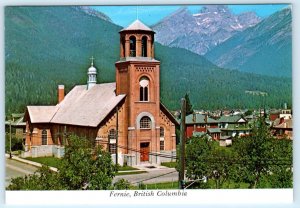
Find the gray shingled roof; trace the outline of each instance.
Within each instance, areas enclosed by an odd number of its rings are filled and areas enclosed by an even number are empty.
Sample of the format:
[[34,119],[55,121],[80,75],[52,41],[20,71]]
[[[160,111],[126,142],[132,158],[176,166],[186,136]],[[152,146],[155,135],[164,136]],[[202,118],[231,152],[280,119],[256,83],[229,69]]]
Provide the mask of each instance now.
[[200,137],[206,134],[205,132],[193,132],[193,136],[196,137]]
[[209,128],[206,130],[210,133],[221,133],[221,129],[219,128]]
[[195,114],[196,118],[195,123],[193,120],[193,116],[195,115],[191,114],[187,116],[186,117],[186,124],[195,124],[193,123],[199,124],[204,123],[202,124],[207,123],[219,123],[218,121],[209,117],[207,117],[207,122],[205,122],[205,115],[199,114]]
[[232,115],[230,116],[222,116],[219,120],[220,123],[235,123],[239,121],[241,119],[246,120],[240,115]]
[[115,91],[116,86],[115,83],[107,83],[105,84],[98,84],[88,90],[86,85],[75,86],[65,97],[63,101],[59,104],[55,106],[28,106],[28,110],[32,123],[53,123],[95,127],[99,125],[100,123],[115,107],[126,95],[124,94],[116,96]]
[[135,30],[150,31],[154,32],[154,31],[139,20],[136,20],[126,28],[125,28],[120,31],[126,31]]

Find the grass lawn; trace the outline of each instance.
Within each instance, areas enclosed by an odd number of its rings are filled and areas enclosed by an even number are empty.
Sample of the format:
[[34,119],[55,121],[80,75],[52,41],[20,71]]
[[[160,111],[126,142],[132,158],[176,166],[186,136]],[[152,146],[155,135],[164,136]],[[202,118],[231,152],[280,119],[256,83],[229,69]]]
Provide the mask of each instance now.
[[[178,181],[174,181],[172,182],[165,182],[161,183],[147,184],[143,184],[144,189],[154,189],[152,190],[161,189],[178,189]],[[141,189],[137,186],[134,186],[133,188],[134,190],[138,190]]]
[[131,172],[118,172],[116,173],[117,177],[119,175],[129,175],[138,174],[147,173],[147,171],[133,171]]
[[134,168],[130,166],[119,166],[118,169],[118,171],[124,171],[135,170],[139,170],[136,168]]
[[[157,183],[149,184],[142,184],[143,188],[137,187],[139,186],[135,186],[131,189],[137,190],[142,189],[148,189],[148,190],[152,189],[156,190],[157,189],[179,189],[178,185],[178,181],[174,181],[172,182]],[[249,185],[250,184],[244,183],[239,184],[232,182],[225,182],[221,188],[222,189],[248,189]],[[208,189],[215,189],[215,185],[213,181],[209,181],[208,184]],[[193,188],[189,188],[187,189],[191,189]]]
[[165,166],[171,168],[175,168],[177,164],[177,162],[164,162],[160,164],[163,166]]
[[53,167],[58,168],[59,164],[61,160],[61,159],[53,157],[41,157],[33,158],[29,157],[24,159],[36,162],[49,166]]

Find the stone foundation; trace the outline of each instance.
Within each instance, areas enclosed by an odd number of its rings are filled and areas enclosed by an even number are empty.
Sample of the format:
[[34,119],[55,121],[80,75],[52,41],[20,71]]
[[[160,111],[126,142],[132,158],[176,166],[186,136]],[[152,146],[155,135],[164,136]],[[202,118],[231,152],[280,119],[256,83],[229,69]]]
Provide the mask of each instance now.
[[[174,151],[162,151],[157,153],[158,154],[157,157],[155,153],[155,155],[149,155],[149,161],[145,161],[145,163],[147,163],[155,165],[159,165],[163,162],[175,162],[176,160],[176,150],[172,150]],[[130,155],[128,154],[124,155],[124,160],[126,164],[127,161],[127,165],[130,166],[134,166],[144,163],[140,161],[140,153],[135,153]],[[162,157],[165,155],[167,157]],[[158,155],[162,155],[160,156]]]
[[24,148],[28,151],[24,151],[21,153],[21,157],[25,158],[28,157],[34,157],[32,158],[41,157],[51,157],[53,156],[59,158],[63,157],[64,153],[64,148],[63,146],[53,145],[43,145],[41,146],[32,146],[30,150],[27,150],[29,148]]
[[[118,153],[118,164],[121,166],[125,165],[124,164],[124,159],[125,155],[121,153]],[[111,154],[111,157],[114,164],[116,164],[116,154]]]

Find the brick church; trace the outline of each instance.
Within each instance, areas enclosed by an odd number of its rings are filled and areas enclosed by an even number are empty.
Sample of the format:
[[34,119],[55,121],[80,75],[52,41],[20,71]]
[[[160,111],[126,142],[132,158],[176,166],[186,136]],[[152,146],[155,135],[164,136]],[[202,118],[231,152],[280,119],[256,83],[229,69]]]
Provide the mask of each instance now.
[[54,106],[27,106],[25,117],[26,123],[26,136],[24,157],[54,156],[59,157],[63,156],[64,152],[63,146],[66,142],[69,134],[74,134],[88,139],[95,145],[101,145],[111,153],[113,160],[121,165],[138,165],[142,163],[160,164],[165,161],[171,161],[171,157],[176,155],[176,147],[175,126],[178,122],[160,101],[160,62],[154,58],[154,31],[138,20],[120,31],[120,60],[115,63],[116,73],[116,83],[97,83],[97,70],[94,66],[92,61],[87,73],[88,77],[87,85],[77,85],[65,96],[63,84],[58,86],[58,104]]

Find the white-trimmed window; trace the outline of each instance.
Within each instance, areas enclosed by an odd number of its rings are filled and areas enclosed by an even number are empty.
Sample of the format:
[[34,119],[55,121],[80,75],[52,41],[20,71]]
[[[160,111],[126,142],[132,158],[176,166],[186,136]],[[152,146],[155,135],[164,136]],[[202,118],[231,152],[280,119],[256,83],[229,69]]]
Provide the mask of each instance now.
[[44,129],[42,131],[42,145],[47,145],[47,131],[48,130]]
[[115,129],[111,129],[111,131],[110,129],[108,134],[109,148],[109,152],[112,154],[116,154],[116,131]]
[[143,116],[140,121],[140,129],[151,129],[151,119],[147,116]]
[[143,76],[140,80],[139,82],[140,86],[140,101],[149,101],[149,79],[147,77]]

